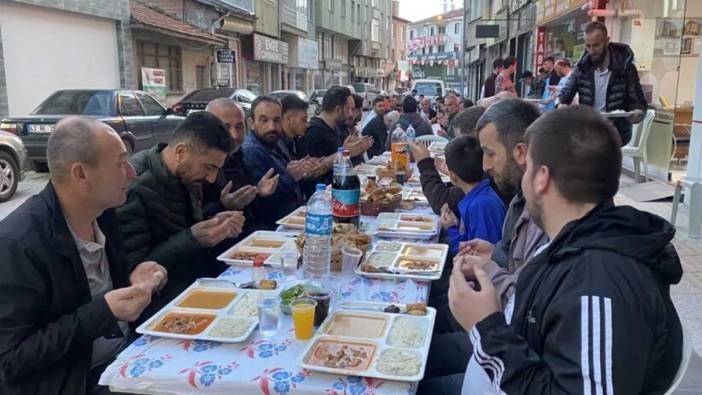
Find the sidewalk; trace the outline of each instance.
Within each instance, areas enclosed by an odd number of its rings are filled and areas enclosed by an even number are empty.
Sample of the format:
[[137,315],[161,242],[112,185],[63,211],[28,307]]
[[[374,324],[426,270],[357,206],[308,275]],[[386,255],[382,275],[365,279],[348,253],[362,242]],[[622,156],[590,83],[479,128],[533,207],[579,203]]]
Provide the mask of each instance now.
[[[681,259],[684,271],[683,277],[680,283],[671,288],[671,296],[685,329],[692,339],[694,352],[685,376],[680,386],[675,393],[683,395],[702,394],[702,343],[702,239],[691,239],[686,237],[686,230],[687,216],[679,212],[677,220],[677,227],[678,231],[673,242]],[[615,204],[620,205],[629,205],[644,211],[650,212],[670,220],[672,205],[670,201],[664,202],[643,203],[635,201],[620,193],[615,198]],[[633,179],[622,176],[621,186],[633,184]]]

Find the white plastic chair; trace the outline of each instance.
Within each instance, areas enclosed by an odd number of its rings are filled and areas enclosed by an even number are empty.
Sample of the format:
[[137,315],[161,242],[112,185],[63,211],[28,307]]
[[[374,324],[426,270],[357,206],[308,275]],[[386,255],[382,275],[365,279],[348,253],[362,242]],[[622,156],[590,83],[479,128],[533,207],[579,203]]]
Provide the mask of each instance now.
[[415,141],[418,142],[423,142],[428,145],[429,143],[434,142],[448,143],[450,141],[449,140],[441,136],[433,135],[421,135],[423,136],[416,137]]
[[643,163],[645,180],[647,182],[649,177],[648,168],[647,150],[646,148],[649,135],[653,120],[655,117],[655,111],[651,109],[647,110],[647,111],[643,121],[636,125],[633,134],[631,142],[629,145],[622,147],[622,154],[633,158],[634,162],[634,169],[636,182],[639,182],[641,163]]
[[680,384],[684,376],[689,365],[692,353],[692,340],[688,332],[687,332],[683,326],[683,335],[682,354],[682,358],[680,364],[673,381],[671,385],[664,395],[672,395]]

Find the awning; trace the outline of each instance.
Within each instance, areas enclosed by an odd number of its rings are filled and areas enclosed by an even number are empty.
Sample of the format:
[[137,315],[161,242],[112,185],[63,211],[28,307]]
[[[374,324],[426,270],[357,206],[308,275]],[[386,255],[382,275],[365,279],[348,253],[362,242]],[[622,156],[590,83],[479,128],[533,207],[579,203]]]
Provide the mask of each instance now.
[[166,35],[182,38],[204,43],[218,45],[224,44],[224,42],[212,34],[202,31],[197,27],[171,17],[155,9],[133,0],[129,2],[132,28],[149,30],[159,32]]

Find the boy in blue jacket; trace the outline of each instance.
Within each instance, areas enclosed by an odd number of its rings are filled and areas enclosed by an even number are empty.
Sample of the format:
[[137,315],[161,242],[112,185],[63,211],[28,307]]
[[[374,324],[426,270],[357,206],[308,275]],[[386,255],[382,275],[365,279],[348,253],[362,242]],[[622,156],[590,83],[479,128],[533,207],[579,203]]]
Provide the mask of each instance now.
[[451,254],[457,254],[460,242],[478,238],[495,243],[500,240],[502,227],[506,211],[504,204],[498,195],[490,185],[490,179],[484,177],[482,166],[482,157],[483,153],[478,138],[465,135],[454,139],[448,144],[445,150],[445,157],[451,181],[457,187],[464,191],[465,196],[458,204],[458,208],[461,218],[457,218],[447,205],[442,206],[441,221],[442,227],[447,231]]

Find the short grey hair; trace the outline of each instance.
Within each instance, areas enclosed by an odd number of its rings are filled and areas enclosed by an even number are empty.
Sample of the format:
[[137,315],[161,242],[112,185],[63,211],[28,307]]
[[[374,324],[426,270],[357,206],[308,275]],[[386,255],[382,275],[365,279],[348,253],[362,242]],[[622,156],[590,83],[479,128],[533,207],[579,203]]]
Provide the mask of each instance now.
[[226,97],[218,98],[210,101],[207,105],[205,111],[211,112],[216,111],[217,108],[221,108],[226,111],[237,110],[244,112],[243,108],[235,101],[233,99]]
[[390,128],[395,125],[398,121],[400,117],[400,113],[398,111],[394,110],[384,115],[384,121],[387,127]]
[[61,181],[67,179],[72,165],[79,162],[93,166],[97,165],[99,153],[95,147],[95,133],[102,124],[100,121],[79,117],[67,117],[57,123],[48,140],[47,151],[47,161],[52,181]]

